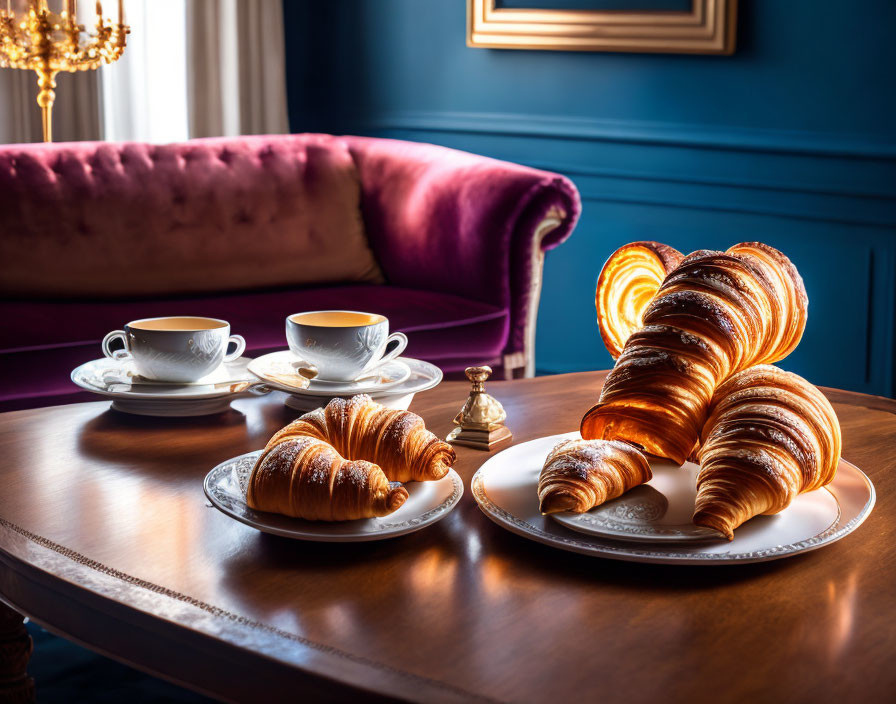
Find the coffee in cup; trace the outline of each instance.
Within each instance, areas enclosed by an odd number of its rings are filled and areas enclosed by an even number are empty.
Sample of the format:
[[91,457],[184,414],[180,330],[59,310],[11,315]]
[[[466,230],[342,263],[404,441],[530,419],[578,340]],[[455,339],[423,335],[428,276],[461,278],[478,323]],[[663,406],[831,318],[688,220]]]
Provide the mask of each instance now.
[[[147,379],[172,382],[192,382],[204,377],[219,367],[222,363],[239,358],[245,350],[245,340],[239,335],[230,335],[230,326],[227,321],[205,317],[178,316],[141,319],[129,322],[123,329],[108,333],[101,344],[105,357],[116,359],[132,358],[137,372]],[[113,351],[110,346],[115,339],[121,339],[125,349]],[[225,354],[230,343],[235,343],[236,349],[229,354]]]
[[395,332],[390,335],[388,319],[382,315],[355,311],[335,310],[327,310],[293,314],[286,318],[286,335],[289,347],[293,354],[318,368],[317,378],[326,381],[352,381],[400,355],[407,346],[407,338],[403,333]]

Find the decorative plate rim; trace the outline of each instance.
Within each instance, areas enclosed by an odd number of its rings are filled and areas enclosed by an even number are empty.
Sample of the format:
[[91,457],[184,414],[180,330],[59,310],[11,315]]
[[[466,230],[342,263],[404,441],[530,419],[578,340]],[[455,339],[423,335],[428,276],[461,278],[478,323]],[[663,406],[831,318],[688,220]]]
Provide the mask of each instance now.
[[[234,392],[226,388],[189,395],[180,395],[176,396],[149,392],[115,391],[109,391],[88,384],[76,378],[76,374],[89,365],[102,361],[107,358],[99,358],[80,364],[71,371],[70,380],[81,389],[104,397],[121,401],[149,401],[167,403],[189,402],[214,399],[235,398],[247,392],[243,390]],[[181,388],[202,388],[207,385],[184,384]],[[245,361],[247,370],[251,358],[241,357],[236,361]],[[252,383],[250,379],[234,380],[233,384],[247,382]],[[172,387],[178,384],[171,384]]]
[[669,549],[652,549],[635,547],[634,541],[621,541],[603,540],[590,535],[588,540],[576,536],[586,536],[569,529],[569,536],[551,533],[531,524],[494,503],[488,495],[484,486],[484,465],[477,470],[471,481],[471,491],[474,499],[482,512],[496,524],[518,535],[560,549],[618,560],[658,563],[689,564],[742,564],[773,560],[807,552],[837,541],[852,532],[862,524],[870,514],[876,502],[876,491],[870,479],[861,469],[841,458],[840,462],[854,470],[863,481],[868,491],[868,499],[857,515],[843,525],[838,519],[823,531],[803,541],[747,552],[732,553],[676,552],[671,548],[682,545],[670,543]]
[[[362,393],[365,393],[375,400],[390,396],[403,396],[427,391],[439,385],[443,379],[444,374],[438,366],[424,360],[406,357],[400,357],[411,369],[411,376],[399,384],[383,389],[364,392],[359,391],[346,393],[331,391],[325,394],[319,393],[308,394],[305,390],[295,389],[266,382],[272,388],[300,398],[317,398],[348,397]],[[428,379],[415,382],[417,387],[406,388],[405,385],[412,383],[412,378],[415,373],[415,367],[424,370],[428,375]]]
[[[297,532],[275,526],[264,524],[233,512],[220,503],[219,499],[214,495],[212,486],[218,475],[231,470],[234,463],[244,460],[255,461],[264,450],[257,450],[233,457],[218,464],[207,473],[203,481],[203,491],[213,507],[228,517],[262,532],[287,538],[311,542],[366,542],[393,538],[415,532],[437,522],[449,514],[458,504],[464,493],[464,484],[459,474],[451,467],[448,472],[439,482],[449,479],[452,485],[452,490],[448,497],[437,505],[418,515],[397,523],[387,522],[388,516],[377,519],[359,519],[363,520],[380,520],[381,529],[376,532],[366,533],[331,534],[319,533]],[[307,524],[314,524],[310,521],[303,521]],[[289,519],[280,515],[280,519]]]
[[[370,387],[355,389],[340,387],[351,382],[320,381],[322,385],[315,389],[311,385],[307,388],[301,389],[267,378],[257,371],[250,368],[254,365],[257,369],[259,361],[278,355],[290,352],[286,350],[280,350],[252,359],[249,365],[249,371],[262,382],[278,390],[290,393],[298,393],[305,396],[330,396],[342,394],[346,395],[359,394],[375,394],[382,391],[390,390],[404,383],[412,376],[413,372],[407,358],[401,357],[391,360],[385,364],[397,364],[403,366],[408,372],[398,381],[393,381]],[[314,384],[314,380],[310,380],[309,384]]]
[[[583,527],[574,525],[575,521],[564,521],[561,514],[551,514],[550,517],[558,524],[586,535],[591,535],[595,537],[643,544],[647,542],[658,543],[675,543],[680,545],[695,544],[719,539],[721,535],[715,531],[706,528],[704,533],[693,530],[693,524],[685,524],[665,525],[652,528],[650,533],[645,529],[606,517],[596,516],[586,513],[584,514],[574,514],[581,522],[587,524],[592,523],[600,526],[606,530],[602,532],[587,530]],[[690,528],[692,532],[685,532]]]

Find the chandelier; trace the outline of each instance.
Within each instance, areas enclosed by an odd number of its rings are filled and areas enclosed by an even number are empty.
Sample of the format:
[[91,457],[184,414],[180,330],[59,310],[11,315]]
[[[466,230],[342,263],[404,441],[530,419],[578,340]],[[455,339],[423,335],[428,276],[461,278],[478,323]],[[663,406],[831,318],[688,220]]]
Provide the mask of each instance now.
[[92,32],[88,32],[84,25],[77,22],[77,0],[65,0],[60,12],[53,12],[48,7],[47,0],[29,0],[27,10],[19,14],[12,10],[10,0],[6,0],[5,9],[0,4],[0,67],[32,70],[37,73],[39,90],[37,102],[42,111],[43,137],[45,142],[52,142],[52,109],[55,98],[55,77],[59,71],[73,72],[96,69],[103,63],[112,63],[122,55],[130,28],[124,23],[123,0],[118,0],[118,24],[103,16],[101,1],[96,1],[96,21]]

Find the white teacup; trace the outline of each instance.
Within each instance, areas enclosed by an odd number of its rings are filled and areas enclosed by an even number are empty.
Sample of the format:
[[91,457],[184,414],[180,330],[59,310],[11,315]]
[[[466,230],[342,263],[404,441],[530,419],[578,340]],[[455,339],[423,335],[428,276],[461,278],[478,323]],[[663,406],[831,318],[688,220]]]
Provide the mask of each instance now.
[[[174,382],[192,382],[204,377],[216,369],[224,362],[239,358],[245,350],[245,340],[239,335],[231,335],[229,322],[223,320],[201,317],[178,316],[141,319],[130,322],[121,330],[112,331],[106,335],[102,343],[103,352],[106,357],[117,359],[132,358],[137,372],[146,379]],[[124,350],[111,351],[110,344],[114,339],[121,339],[124,344]],[[230,354],[225,353],[231,341],[237,348]]]
[[390,335],[388,319],[382,315],[353,311],[330,310],[299,313],[288,316],[286,320],[286,335],[289,347],[293,354],[315,366],[318,370],[317,378],[328,381],[352,381],[382,365],[400,355],[407,346],[407,338],[403,333],[395,332]]

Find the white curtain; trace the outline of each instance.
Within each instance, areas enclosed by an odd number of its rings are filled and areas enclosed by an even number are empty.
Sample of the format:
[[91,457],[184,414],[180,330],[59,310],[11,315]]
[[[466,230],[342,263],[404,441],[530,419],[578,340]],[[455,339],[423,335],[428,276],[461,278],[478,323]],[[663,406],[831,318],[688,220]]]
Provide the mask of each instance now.
[[282,4],[280,0],[187,0],[187,42],[190,54],[188,81],[190,135],[194,137],[247,134],[283,133],[289,131],[287,112],[285,80],[285,49]]
[[[57,97],[53,115],[55,141],[86,140],[169,142],[195,137],[288,132],[285,78],[285,50],[281,0],[125,0],[126,21],[131,27],[127,48],[119,61],[95,71],[57,75]],[[40,110],[36,103],[36,75],[32,72],[0,68],[0,143],[41,141]],[[89,27],[94,24],[93,2],[79,3],[79,20]],[[103,14],[117,19],[114,3],[108,0]]]
[[139,141],[159,143],[181,141],[188,139],[187,60],[185,25],[185,0],[125,0],[125,16],[131,30],[125,51],[117,63],[101,68],[103,93],[105,138],[110,141]]

